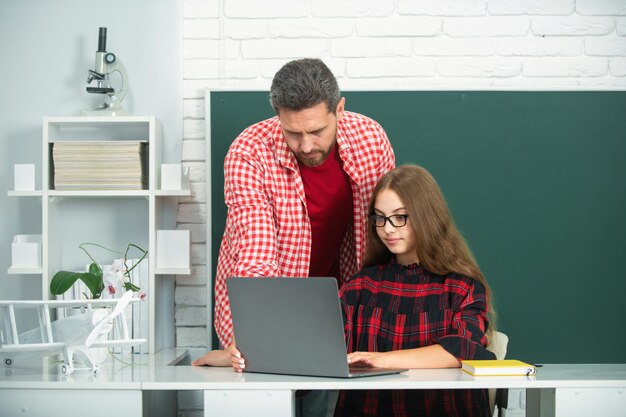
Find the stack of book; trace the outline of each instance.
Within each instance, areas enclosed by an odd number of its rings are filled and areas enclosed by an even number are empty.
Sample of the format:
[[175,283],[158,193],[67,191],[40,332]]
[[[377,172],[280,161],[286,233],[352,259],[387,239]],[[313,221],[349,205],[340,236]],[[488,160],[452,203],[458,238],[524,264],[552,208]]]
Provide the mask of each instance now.
[[147,141],[68,141],[66,142],[56,142],[52,144],[53,185],[56,190],[139,190],[148,188],[148,172],[147,168],[148,146]]

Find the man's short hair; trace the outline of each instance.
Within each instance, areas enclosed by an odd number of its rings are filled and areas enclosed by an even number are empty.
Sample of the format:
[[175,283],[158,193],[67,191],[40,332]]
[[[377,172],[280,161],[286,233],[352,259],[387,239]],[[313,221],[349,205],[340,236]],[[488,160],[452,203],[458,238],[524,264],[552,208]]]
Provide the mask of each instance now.
[[335,113],[336,109],[341,97],[337,81],[328,67],[319,59],[306,58],[287,62],[276,74],[272,82],[270,93],[270,102],[277,115],[281,109],[296,111],[313,107],[321,103],[326,103],[329,112]]

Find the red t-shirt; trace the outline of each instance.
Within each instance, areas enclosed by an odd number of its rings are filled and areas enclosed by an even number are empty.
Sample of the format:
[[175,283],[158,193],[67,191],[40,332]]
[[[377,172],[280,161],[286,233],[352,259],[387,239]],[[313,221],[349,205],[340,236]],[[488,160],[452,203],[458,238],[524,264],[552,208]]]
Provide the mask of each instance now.
[[312,244],[309,271],[309,277],[334,277],[339,278],[339,250],[348,226],[353,220],[353,205],[351,184],[348,176],[343,169],[343,162],[340,158],[336,144],[332,148],[326,160],[321,165],[314,167],[309,167],[298,162],[306,196],[307,208],[312,230]]

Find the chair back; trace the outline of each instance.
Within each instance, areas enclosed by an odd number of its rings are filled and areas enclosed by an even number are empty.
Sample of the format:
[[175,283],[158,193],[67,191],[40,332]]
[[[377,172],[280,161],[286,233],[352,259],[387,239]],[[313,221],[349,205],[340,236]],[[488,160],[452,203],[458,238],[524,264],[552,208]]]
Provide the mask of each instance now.
[[507,335],[501,332],[494,331],[490,338],[488,347],[486,348],[490,351],[493,352],[498,360],[504,359],[506,355],[509,339]]
[[[507,335],[501,332],[494,331],[491,336],[487,349],[495,354],[496,359],[500,360],[505,358],[507,350],[509,339]],[[491,414],[494,415],[495,410],[497,393],[497,389],[492,388],[488,390],[489,394],[489,398]]]

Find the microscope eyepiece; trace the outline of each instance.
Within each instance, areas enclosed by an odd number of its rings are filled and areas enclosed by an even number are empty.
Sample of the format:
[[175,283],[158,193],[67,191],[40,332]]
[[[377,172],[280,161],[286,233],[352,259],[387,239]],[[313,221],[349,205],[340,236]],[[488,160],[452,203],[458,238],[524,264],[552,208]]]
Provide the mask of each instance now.
[[99,29],[99,33],[98,48],[97,52],[106,52],[106,46],[107,28],[105,27],[100,27]]

